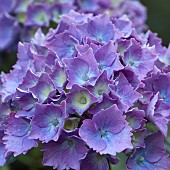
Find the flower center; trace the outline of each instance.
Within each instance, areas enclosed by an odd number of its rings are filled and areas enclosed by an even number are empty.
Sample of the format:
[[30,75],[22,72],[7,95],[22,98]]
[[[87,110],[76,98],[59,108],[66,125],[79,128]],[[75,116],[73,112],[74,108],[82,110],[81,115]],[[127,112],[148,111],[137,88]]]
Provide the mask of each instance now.
[[134,62],[133,61],[129,61],[129,63],[132,67],[134,64]]
[[88,81],[89,80],[89,76],[85,75],[81,78],[85,81]]
[[139,155],[136,159],[136,162],[139,164],[143,162],[144,161],[144,157],[140,156]]
[[98,92],[99,95],[102,95],[104,91],[105,90],[99,89]]
[[68,141],[67,139],[67,143],[69,147],[71,147],[75,144],[74,143],[70,138]]
[[87,99],[83,96],[82,96],[79,101],[80,104],[86,104],[87,103]]
[[107,131],[105,130],[100,130],[100,135],[102,138],[107,136]]
[[51,122],[54,126],[58,126],[59,122],[59,120],[57,119],[53,119],[55,120],[51,120],[53,121]]

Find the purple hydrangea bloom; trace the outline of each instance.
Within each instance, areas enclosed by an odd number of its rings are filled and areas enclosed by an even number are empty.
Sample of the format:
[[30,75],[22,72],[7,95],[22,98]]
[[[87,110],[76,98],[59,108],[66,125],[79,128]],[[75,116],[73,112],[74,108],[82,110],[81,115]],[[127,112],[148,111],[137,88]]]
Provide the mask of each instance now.
[[56,4],[55,5],[51,7],[50,12],[51,10],[51,20],[57,23],[59,23],[63,14],[67,14],[70,10],[76,9],[75,8],[72,4],[68,3],[60,3],[62,4],[58,3]]
[[127,162],[127,169],[132,170],[138,170],[136,169],[144,170],[161,169],[168,170],[170,166],[170,161],[168,157],[167,153],[165,153],[164,144],[164,140],[163,136],[159,133],[156,133],[149,136],[145,139],[146,147],[137,149],[132,156],[132,157],[129,158]]
[[[44,159],[43,164],[60,170],[67,169],[98,169],[102,170],[109,169],[110,164],[118,164],[118,159],[113,157],[122,152],[128,157],[127,168],[132,169],[141,169],[145,166],[149,169],[162,166],[163,161],[169,161],[163,149],[163,135],[167,136],[167,126],[170,120],[169,87],[169,48],[163,47],[156,34],[150,32],[144,33],[145,9],[138,2],[130,0],[126,1],[122,0],[116,2],[97,0],[92,1],[66,0],[51,0],[46,5],[46,1],[16,0],[17,4],[10,15],[15,15],[14,21],[23,27],[21,38],[25,38],[27,42],[19,43],[18,48],[18,60],[9,74],[1,73],[0,78],[0,147],[3,151],[0,155],[0,164],[4,164],[9,156],[25,153],[33,147],[37,147],[38,142],[43,143]],[[73,8],[80,12],[84,10],[85,14],[73,11],[67,12]],[[53,28],[48,32],[49,22]],[[7,16],[9,14],[0,14],[0,17]],[[152,137],[159,140],[151,141]],[[149,128],[151,123],[154,129]],[[167,169],[166,163],[163,168]],[[153,132],[158,131],[155,136]],[[107,10],[109,14],[103,12]],[[57,28],[53,27],[58,24]]]
[[50,15],[49,8],[48,4],[39,4],[35,5],[30,5],[28,9],[27,16],[25,24],[27,26],[38,26],[36,27],[43,26],[47,26],[49,25]]
[[44,155],[43,162],[44,165],[53,166],[54,170],[56,168],[59,170],[67,169],[71,168],[74,169],[78,169],[80,165],[79,161],[85,157],[87,152],[87,147],[86,147],[84,142],[76,135],[76,132],[67,133],[63,131],[58,141],[56,142],[53,141],[43,145],[42,151],[44,151]]
[[35,107],[35,111],[34,116],[31,122],[31,127],[32,125],[31,131],[29,137],[31,139],[38,139],[43,142],[47,142],[46,143],[52,140],[57,141],[60,135],[60,133],[64,125],[64,121],[67,116],[66,113],[65,102],[62,102],[60,106],[53,104],[46,104],[48,105],[41,104],[37,104]]
[[14,156],[17,156],[22,153],[24,154],[28,153],[26,152],[33,147],[37,147],[38,145],[36,141],[31,139],[29,139],[29,136],[31,127],[28,119],[22,118],[17,118],[15,117],[15,113],[11,113],[7,120],[7,124],[4,134],[5,132],[5,136],[3,138],[4,143],[7,151],[7,153],[13,152]]
[[124,59],[123,59],[125,63],[131,67],[136,74],[137,76],[138,74],[139,79],[143,79],[146,75],[147,73],[153,69],[154,63],[157,58],[157,55],[155,53],[153,48],[149,47],[144,47],[142,48],[140,44],[136,41],[133,38],[132,40],[132,44],[126,51],[124,55]]
[[84,158],[81,162],[80,169],[83,170],[104,170],[109,169],[109,163],[110,161],[113,165],[114,164],[118,163],[119,160],[107,154],[108,155],[100,155],[100,154],[93,151],[91,151],[86,155],[85,160]]
[[63,31],[65,32],[55,35],[55,38],[53,39],[48,43],[47,42],[47,47],[52,50],[57,54],[60,59],[65,58],[71,58],[75,56],[76,54],[75,49],[75,45],[79,43],[80,42],[67,31]]
[[50,75],[50,77],[52,80],[54,84],[57,89],[57,90],[61,92],[62,91],[67,80],[67,77],[66,72],[64,68],[65,67],[63,67],[57,62],[56,61],[55,67]]
[[47,73],[43,73],[40,77],[37,83],[34,87],[30,88],[30,90],[38,99],[40,103],[43,103],[49,96],[51,92],[55,90],[55,89],[54,85],[52,81],[48,75]]
[[164,136],[167,136],[168,130],[168,124],[170,117],[170,107],[163,103],[159,98],[159,93],[157,93],[151,100],[148,105],[147,109],[146,110],[146,115],[151,122],[155,124],[160,131],[161,131]]
[[9,13],[13,10],[15,5],[16,5],[16,1],[14,0],[0,0],[0,5],[1,3],[0,8],[0,15],[7,12],[8,13]]
[[145,22],[147,17],[146,16],[146,9],[139,1],[127,0],[120,0],[120,3],[118,0],[118,4],[119,3],[117,8],[116,9],[115,7],[113,11],[111,11],[114,17],[115,16],[119,16],[117,15],[121,16],[123,14],[127,14],[127,15],[132,22],[137,31],[140,32],[147,28],[146,27]]
[[[122,72],[117,78],[115,82],[116,82],[115,85],[110,85],[111,91],[111,97],[115,100],[117,100],[117,104],[119,109],[122,111],[127,111],[138,99],[142,97],[141,94],[140,94],[134,90],[126,78],[123,74]],[[132,100],[127,100],[130,98]]]
[[107,15],[105,12],[105,14],[97,16],[90,20],[87,24],[85,23],[84,25],[80,25],[79,28],[82,32],[85,38],[86,36],[91,37],[93,39],[102,43],[105,43],[109,41],[110,40],[115,40],[122,36],[122,35],[114,26],[109,19],[108,13]]
[[28,7],[34,0],[15,0],[16,2],[15,9],[14,9],[16,13],[21,13],[24,12],[22,13],[26,12]]
[[24,90],[18,89],[17,90],[13,98],[13,102],[10,104],[17,109],[16,117],[22,117],[31,118],[33,116],[34,112],[34,107],[38,100],[38,99],[33,96],[32,93],[23,91]]
[[109,43],[108,43],[100,48],[99,48],[95,54],[95,56],[96,60],[99,65],[98,67],[100,71],[102,71],[107,70],[108,72],[108,77],[110,77],[113,73],[113,71],[117,71],[122,69],[124,68],[121,63],[120,63],[118,54],[116,52],[115,46],[113,42],[114,41],[109,41]]
[[76,0],[78,1],[78,5],[80,9],[81,12],[95,12],[100,9],[99,8],[98,0],[85,0],[87,1],[81,0]]
[[123,15],[123,16],[119,18],[114,20],[113,22],[116,27],[122,32],[125,38],[127,38],[131,35],[132,31],[132,23],[126,15]]
[[86,142],[89,147],[98,152],[102,154],[109,154],[115,156],[117,152],[118,153],[128,148],[132,148],[131,139],[131,128],[130,128],[125,120],[125,118],[122,114],[118,109],[116,105],[113,105],[113,106],[105,110],[103,110],[95,114],[92,120],[88,119],[84,120],[82,125],[80,128],[79,133],[82,139]]
[[145,118],[144,120],[145,114],[146,113],[142,110],[138,110],[137,108],[133,108],[135,109],[130,110],[127,112],[126,113],[126,119],[129,123],[129,124],[133,130],[136,130],[141,128],[146,122]]
[[146,129],[142,128],[144,129],[140,129],[133,132],[132,141],[133,147],[136,148],[142,148],[140,147],[145,148],[145,139],[144,138],[146,134]]
[[16,39],[17,33],[18,35],[19,29],[18,22],[12,17],[6,13],[1,15],[0,16],[0,51],[1,51],[9,47]]
[[77,58],[69,59],[65,59],[63,60],[66,66],[67,73],[68,75],[68,79],[69,83],[67,84],[67,88],[71,88],[73,84],[84,85],[94,85],[99,74],[98,65],[95,58],[94,57],[93,51],[90,47],[86,52],[81,55],[80,53]]
[[99,77],[96,82],[95,86],[89,86],[88,88],[92,94],[94,94],[95,97],[99,99],[97,100],[101,101],[103,98],[103,93],[107,93],[107,95],[110,91],[109,84],[111,84],[114,82],[110,80],[107,78],[107,71],[104,71]]
[[103,109],[104,110],[108,108],[114,104],[116,104],[116,100],[112,99],[110,96],[105,93],[103,93],[103,98],[101,102],[96,104],[95,107],[90,108],[89,111],[91,114],[95,114],[102,110]]
[[70,91],[67,95],[67,99],[66,100],[69,106],[70,109],[70,107],[72,108],[80,115],[82,115],[93,103],[97,102],[97,99],[85,88],[81,87],[77,85],[73,85],[72,89]]
[[0,131],[3,131],[4,130],[4,126],[6,121],[6,118],[10,113],[11,112],[10,105],[9,103],[2,103],[0,106]]
[[33,87],[37,84],[39,77],[34,74],[31,70],[28,70],[26,73],[26,74],[23,78],[22,82],[19,84],[18,88],[25,91],[29,91],[27,90]]

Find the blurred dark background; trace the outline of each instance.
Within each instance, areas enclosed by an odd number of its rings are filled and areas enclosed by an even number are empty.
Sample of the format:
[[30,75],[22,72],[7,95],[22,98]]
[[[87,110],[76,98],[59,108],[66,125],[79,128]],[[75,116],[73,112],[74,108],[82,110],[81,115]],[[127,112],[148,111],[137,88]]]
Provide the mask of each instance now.
[[[142,3],[147,7],[148,11],[148,18],[147,23],[149,27],[153,32],[157,32],[159,37],[162,38],[163,42],[163,45],[169,46],[168,45],[170,41],[170,0],[141,0]],[[43,167],[41,164],[41,160],[42,161],[40,158],[42,157],[38,147],[38,149],[34,149],[30,151],[28,156],[26,155],[22,155],[17,158],[17,160],[15,159],[11,160],[7,166],[0,168],[0,170],[52,170],[52,168]],[[8,58],[7,59],[4,66],[1,68],[0,69],[6,72],[9,72],[9,70],[12,66],[15,61],[15,60],[14,56],[16,56],[16,54],[13,54],[13,56],[12,56]]]

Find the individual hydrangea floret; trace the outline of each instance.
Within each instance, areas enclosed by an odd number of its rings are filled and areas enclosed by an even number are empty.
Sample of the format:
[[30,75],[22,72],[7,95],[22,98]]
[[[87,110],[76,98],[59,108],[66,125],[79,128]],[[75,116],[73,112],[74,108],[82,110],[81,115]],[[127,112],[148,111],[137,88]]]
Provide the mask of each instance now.
[[8,118],[7,120],[7,124],[4,134],[5,132],[5,137],[4,135],[3,139],[7,153],[11,153],[11,152],[16,156],[20,155],[21,153],[26,154],[28,150],[29,150],[34,147],[37,147],[38,145],[36,141],[31,139],[29,139],[30,129],[31,129],[30,122],[28,119],[22,118],[17,118],[15,117],[15,113],[12,112]]
[[[96,98],[90,93],[88,89],[81,87],[77,85],[73,85],[72,89],[70,91],[67,95],[67,99],[66,100],[69,106],[68,108],[72,108],[80,115],[82,115],[93,103],[97,102],[97,98]],[[69,109],[68,110],[69,113]]]
[[84,120],[82,125],[80,128],[79,133],[82,139],[86,142],[89,147],[98,152],[101,154],[109,154],[115,156],[117,152],[118,153],[119,153],[128,148],[132,148],[131,139],[131,128],[130,128],[125,120],[125,118],[122,114],[118,109],[116,105],[114,105],[109,108],[105,110],[101,110],[100,112],[96,113],[92,119],[92,120],[88,119]]
[[28,6],[32,3],[33,3],[34,0],[14,0],[16,1],[15,10],[16,13],[23,13],[27,11]]
[[69,83],[67,84],[67,88],[71,88],[73,84],[82,85],[94,85],[96,81],[96,80],[99,75],[98,65],[96,60],[94,57],[93,51],[90,47],[85,53],[81,54],[78,55],[78,57],[71,59],[65,59],[63,60],[66,66],[66,70],[68,75],[68,79]]
[[127,38],[131,35],[132,31],[133,24],[132,23],[126,15],[124,15],[119,18],[114,20],[113,23],[116,27],[117,28],[122,32],[125,38]]
[[140,148],[136,150],[132,156],[132,157],[129,158],[127,162],[127,169],[132,170],[139,169],[144,170],[161,169],[168,170],[170,166],[170,161],[168,155],[165,151],[164,146],[164,140],[163,136],[159,133],[154,133],[146,138],[145,140],[146,146],[145,148]]
[[117,103],[117,101],[111,98],[108,94],[104,93],[103,92],[103,97],[102,101],[99,102],[101,103],[98,103],[95,105],[96,106],[89,109],[89,113],[94,114],[95,114],[102,110],[103,109],[104,110]]
[[76,45],[80,42],[70,33],[71,32],[65,31],[59,34],[55,35],[55,38],[51,40],[51,41],[47,43],[47,47],[50,47],[48,48],[55,52],[60,59],[65,58],[71,58],[76,56],[75,45]]
[[112,40],[114,41],[122,36],[122,33],[117,29],[114,26],[111,22],[109,18],[108,14],[105,13],[105,14],[97,16],[90,20],[87,24],[81,25],[78,27],[82,32],[84,38],[88,37],[89,38],[102,43],[106,43],[110,40]]
[[76,9],[75,8],[72,4],[68,3],[60,3],[62,4],[58,3],[56,4],[55,5],[51,7],[50,12],[51,10],[51,20],[57,23],[59,23],[63,14],[67,14],[70,10]]
[[23,91],[24,90],[18,89],[17,90],[13,98],[13,100],[11,104],[11,106],[12,106],[17,110],[16,117],[22,117],[31,118],[34,114],[34,107],[38,100],[37,98],[32,95],[32,93]]
[[[10,71],[10,73],[2,75],[3,88],[1,89],[0,90],[1,92],[0,93],[4,95],[2,97],[2,101],[3,101],[10,96],[12,96],[16,91],[16,89],[20,83],[21,83],[24,76],[25,76],[28,69],[29,64],[27,63],[28,64],[20,65],[20,67]],[[16,75],[18,76],[13,76]]]
[[160,131],[164,136],[167,136],[168,130],[168,124],[170,117],[170,107],[163,103],[159,98],[159,91],[157,94],[153,96],[153,97],[149,103],[147,108],[146,111],[146,115],[151,122],[155,124]]
[[108,155],[100,155],[100,154],[93,151],[89,151],[89,152],[86,156],[81,162],[80,169],[83,170],[108,170],[110,165],[109,164],[110,161],[113,165],[114,164],[118,163],[119,160],[118,159],[111,156],[107,154]]
[[92,13],[86,14],[77,12],[73,10],[71,10],[68,14],[64,14],[62,17],[62,21],[64,21],[68,23],[73,24],[73,23],[76,24],[82,24],[87,23],[90,18],[92,18],[93,14],[92,16]]
[[124,58],[123,57],[124,62],[132,68],[135,73],[139,78],[139,79],[143,79],[146,75],[147,73],[153,69],[154,64],[155,60],[156,62],[157,56],[154,51],[154,48],[152,47],[141,47],[141,46],[136,40],[132,39],[132,45],[125,51]]
[[[152,89],[147,89],[149,90],[155,93],[155,95],[158,91],[160,94],[160,96],[166,104],[170,106],[170,94],[169,96],[170,90],[170,73],[165,74],[167,75],[162,75],[158,76],[158,77],[153,75],[152,79],[151,80],[152,82],[151,83]],[[145,87],[148,88],[148,87],[149,86]],[[165,83],[162,83],[163,82]]]
[[101,101],[103,98],[103,93],[104,93],[108,94],[110,91],[109,84],[111,84],[114,82],[110,80],[107,78],[107,71],[104,71],[99,77],[96,82],[95,86],[89,86],[88,88],[92,94],[94,94],[95,97],[99,99],[97,100]]
[[23,78],[22,82],[19,84],[18,88],[22,90],[27,91],[31,88],[35,86],[37,84],[39,77],[34,74],[31,70],[28,70],[26,74]]
[[78,137],[76,132],[67,133],[63,131],[58,141],[56,142],[53,141],[43,145],[42,150],[44,153],[43,164],[49,166],[53,166],[54,170],[56,168],[59,170],[68,169],[72,168],[73,169],[78,169],[80,165],[80,163],[79,161],[85,157],[87,153],[87,148],[84,143],[83,140]]
[[117,71],[122,69],[124,68],[122,64],[121,64],[119,60],[119,56],[116,51],[115,46],[113,42],[114,41],[109,41],[109,43],[108,43],[100,48],[99,48],[95,54],[95,56],[96,60],[99,65],[98,67],[101,72],[104,72],[102,71],[107,70],[108,74],[108,78],[109,77],[113,74],[113,71]]
[[129,124],[133,130],[136,130],[141,128],[146,122],[145,118],[144,120],[145,114],[146,113],[142,110],[138,110],[137,108],[133,108],[135,109],[130,110],[127,112],[126,113],[126,119],[129,123]]
[[12,17],[6,13],[1,15],[0,16],[0,51],[7,48],[13,43],[15,42],[17,34],[18,34],[19,30],[18,22]]
[[44,26],[48,26],[49,24],[50,17],[50,13],[48,4],[39,4],[35,5],[30,5],[28,9],[27,16],[25,24],[27,26],[35,26],[39,27]]
[[52,71],[51,75],[50,73],[50,78],[52,79],[55,86],[57,90],[61,92],[62,91],[67,80],[67,77],[66,72],[64,68],[65,67],[63,67],[57,62],[56,61],[55,67]]
[[41,104],[37,104],[35,107],[35,111],[34,116],[31,122],[31,126],[32,126],[31,130],[30,135],[29,134],[30,139],[38,139],[43,142],[47,142],[46,143],[52,140],[57,141],[60,135],[60,133],[64,125],[65,118],[67,117],[66,113],[65,102],[64,102],[60,104],[62,105],[48,104],[47,105]]
[[49,96],[51,92],[55,90],[55,89],[54,85],[52,81],[47,73],[43,73],[40,77],[37,83],[34,87],[30,88],[30,92],[32,92],[38,99],[40,103],[43,103]]
[[[127,111],[138,99],[142,97],[141,94],[134,90],[126,78],[123,74],[122,72],[116,79],[115,81],[115,85],[110,85],[111,91],[111,97],[115,100],[117,100],[117,104],[119,109],[122,111]],[[128,99],[130,98],[131,100]]]
[[77,0],[78,4],[79,7],[81,12],[95,12],[100,9],[98,8],[100,7],[98,3],[98,0],[85,0],[87,1],[81,0]]

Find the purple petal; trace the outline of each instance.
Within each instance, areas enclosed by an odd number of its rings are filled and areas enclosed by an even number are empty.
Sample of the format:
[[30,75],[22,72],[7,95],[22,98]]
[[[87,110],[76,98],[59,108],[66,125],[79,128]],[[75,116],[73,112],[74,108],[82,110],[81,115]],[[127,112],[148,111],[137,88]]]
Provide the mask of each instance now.
[[46,144],[43,145],[42,151],[44,151],[44,153],[43,164],[49,166],[53,166],[54,170],[56,168],[59,170],[72,168],[73,169],[77,169],[80,165],[79,166],[79,161],[86,155],[87,149],[87,148],[84,143],[80,138],[76,136],[71,133],[62,133],[62,134],[57,142],[50,142]]
[[37,147],[38,146],[36,141],[32,140],[28,138],[30,131],[30,125],[28,120],[26,119],[19,118],[15,118],[15,114],[13,113],[12,112],[9,118],[8,116],[7,123],[8,123],[5,130],[5,136],[3,137],[4,143],[8,153],[11,152],[15,153],[14,154],[14,156],[16,156],[22,153],[25,154],[26,154],[27,151],[33,147]]

